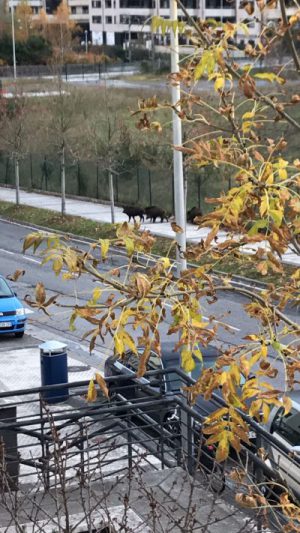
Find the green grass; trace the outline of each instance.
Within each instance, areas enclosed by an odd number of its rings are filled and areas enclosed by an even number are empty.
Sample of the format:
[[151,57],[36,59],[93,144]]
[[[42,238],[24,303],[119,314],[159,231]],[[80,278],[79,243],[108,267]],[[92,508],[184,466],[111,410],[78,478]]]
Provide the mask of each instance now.
[[[115,226],[108,223],[101,223],[79,217],[67,215],[63,217],[59,214],[49,210],[24,206],[17,206],[9,202],[0,201],[0,217],[10,220],[31,224],[95,240],[102,238],[106,238],[110,239],[115,237]],[[249,256],[244,256],[240,259],[230,258],[222,261],[218,266],[218,270],[229,275],[240,275],[256,281],[261,281],[267,283],[283,283],[285,279],[289,279],[291,275],[297,268],[289,265],[284,265],[284,274],[269,273],[266,277],[259,274]],[[171,239],[161,237],[157,237],[153,250],[154,254],[165,256],[169,252],[171,244]],[[171,257],[175,257],[175,245],[171,249]],[[212,261],[209,256],[206,262],[211,263]]]

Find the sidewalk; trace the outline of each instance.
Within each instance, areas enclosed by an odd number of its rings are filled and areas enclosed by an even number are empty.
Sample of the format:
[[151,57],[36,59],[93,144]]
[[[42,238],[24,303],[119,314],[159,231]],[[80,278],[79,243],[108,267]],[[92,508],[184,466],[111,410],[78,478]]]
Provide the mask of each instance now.
[[[67,198],[66,203],[66,213],[69,215],[78,216],[100,222],[111,223],[111,216],[110,205],[106,205],[93,202]],[[61,207],[61,202],[60,197],[56,196],[39,194],[39,193],[20,191],[20,198],[21,204],[27,205],[33,207],[43,208],[55,211],[60,213]],[[169,222],[157,222],[154,224],[149,221],[145,221],[140,227],[150,230],[153,234],[164,237],[172,238],[176,237]],[[209,232],[209,228],[199,228],[193,224],[187,223],[186,229],[187,239],[188,243],[195,243],[205,238]],[[15,189],[0,187],[0,201],[15,202]],[[290,250],[283,255],[282,259],[284,263],[296,266],[300,265],[300,257]],[[128,217],[122,211],[121,207],[115,207],[115,221],[118,223],[128,221]],[[218,242],[222,242],[226,237],[226,232],[220,231],[218,235]],[[245,247],[250,253],[254,250],[254,245]],[[263,242],[258,245],[261,247],[265,244]],[[43,197],[43,202],[40,201]]]

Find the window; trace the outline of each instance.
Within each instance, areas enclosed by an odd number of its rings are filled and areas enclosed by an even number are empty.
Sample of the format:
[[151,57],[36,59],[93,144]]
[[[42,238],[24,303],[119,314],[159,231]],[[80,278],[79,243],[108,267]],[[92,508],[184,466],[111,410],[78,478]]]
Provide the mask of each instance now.
[[105,0],[105,7],[107,8],[111,8],[112,4],[111,0]]
[[88,14],[89,12],[89,7],[87,6],[83,6],[82,9],[82,13],[84,14]]
[[300,445],[300,412],[294,409],[293,409],[286,415],[284,415],[284,409],[280,408],[277,413],[274,419],[272,426],[271,431],[279,434],[283,438],[288,441],[289,445],[296,446]]
[[71,14],[74,14],[72,15],[76,14],[77,10],[75,6],[74,8],[72,5],[71,10]]
[[105,20],[107,24],[112,24],[112,16],[106,16]]
[[120,15],[120,24],[127,24],[128,26],[130,19],[128,15],[127,15]]
[[92,22],[95,24],[101,24],[102,20],[102,17],[100,16],[93,16],[92,18]]
[[92,3],[92,7],[95,8],[101,8],[101,0],[93,0]]
[[11,290],[5,281],[0,277],[0,298],[11,297],[13,296],[13,294]]

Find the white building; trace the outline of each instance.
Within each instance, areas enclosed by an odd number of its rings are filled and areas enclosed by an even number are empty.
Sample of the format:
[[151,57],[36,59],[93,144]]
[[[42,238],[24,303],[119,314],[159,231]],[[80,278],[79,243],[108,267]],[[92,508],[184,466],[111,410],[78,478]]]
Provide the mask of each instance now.
[[[151,41],[157,45],[162,44],[164,40],[160,34],[151,35],[150,19],[155,15],[170,19],[169,0],[90,0],[90,15],[89,20],[93,43],[98,45],[103,43],[130,46],[137,42],[142,43],[147,48],[151,47]],[[244,9],[240,7],[241,0],[185,0],[184,3],[192,17],[204,20],[210,18],[220,21],[239,22],[246,21],[249,29],[249,37],[242,32],[239,33],[239,39],[249,40],[257,38],[261,30],[261,23],[270,24],[281,17],[279,5],[267,8],[261,13],[255,0],[248,0],[253,3],[254,12],[251,18],[251,23],[247,18],[247,14]],[[291,0],[286,0],[288,18],[296,9]],[[184,19],[179,9],[179,16]],[[254,18],[258,21],[253,22]]]
[[[137,44],[149,49],[154,45],[158,46],[166,42],[169,37],[163,38],[161,34],[151,34],[151,17],[158,16],[170,19],[169,0],[68,0],[71,18],[85,30],[89,30],[93,44],[119,45],[128,48]],[[184,3],[192,17],[202,19],[202,20],[212,18],[216,20],[234,22],[247,21],[247,15],[244,9],[240,8],[241,0],[184,0]],[[251,18],[257,21],[248,23],[249,37],[241,31],[238,36],[246,42],[250,39],[256,39],[261,30],[260,20],[264,24],[270,24],[281,17],[279,5],[273,3],[271,7],[265,8],[261,14],[255,0],[248,0],[253,3],[254,12]],[[61,0],[28,0],[28,4],[32,7],[34,14],[38,14],[43,7],[49,13],[54,11]],[[288,18],[296,11],[293,0],[286,0]],[[9,5],[17,6],[20,0],[9,0]]]

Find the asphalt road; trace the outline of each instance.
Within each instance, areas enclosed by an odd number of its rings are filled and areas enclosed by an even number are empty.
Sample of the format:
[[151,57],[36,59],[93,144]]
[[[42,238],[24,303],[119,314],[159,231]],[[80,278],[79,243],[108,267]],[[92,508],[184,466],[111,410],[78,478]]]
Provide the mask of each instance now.
[[[25,269],[25,275],[16,282],[12,284],[21,300],[27,294],[33,294],[36,283],[42,281],[47,291],[47,295],[59,294],[61,303],[73,304],[86,302],[95,286],[95,282],[85,275],[77,280],[66,281],[54,275],[50,265],[41,266],[41,260],[38,255],[34,255],[30,252],[22,253],[22,246],[25,236],[33,230],[29,227],[0,220],[0,273],[5,277],[18,269]],[[112,352],[112,341],[108,338],[104,345],[100,339],[96,345],[96,349],[92,357],[88,353],[88,341],[82,341],[82,334],[91,326],[85,322],[78,320],[75,331],[69,331],[69,318],[70,312],[63,309],[52,307],[52,312],[50,317],[39,311],[29,316],[29,324],[28,333],[39,338],[43,338],[43,331],[45,337],[65,339],[83,362],[88,362],[96,364],[100,362],[102,366],[107,355]],[[236,345],[242,342],[245,335],[257,332],[258,325],[255,320],[250,320],[243,308],[244,298],[236,294],[226,292],[220,294],[217,302],[210,305],[205,301],[201,302],[206,316],[212,315],[222,322],[226,322],[231,327],[230,332],[220,326],[218,333],[218,345],[225,345],[231,344]],[[108,270],[114,265],[124,264],[124,259],[114,255],[101,269]],[[87,249],[88,245],[81,241],[72,241],[72,245]],[[168,340],[166,333],[168,326],[167,322],[161,330],[162,340]],[[2,338],[0,342],[0,349],[5,347],[9,340]],[[289,312],[295,321],[297,312]],[[282,383],[282,378],[278,380]]]

